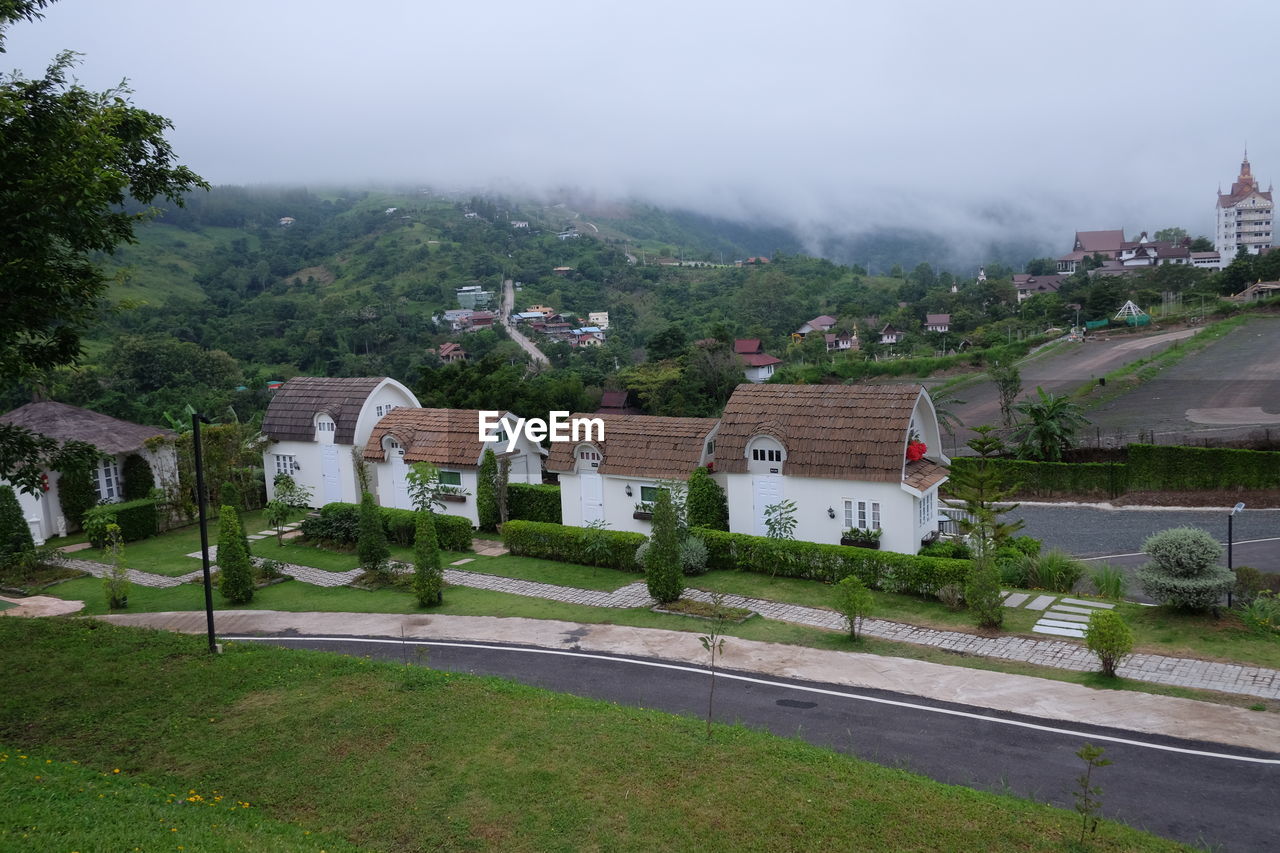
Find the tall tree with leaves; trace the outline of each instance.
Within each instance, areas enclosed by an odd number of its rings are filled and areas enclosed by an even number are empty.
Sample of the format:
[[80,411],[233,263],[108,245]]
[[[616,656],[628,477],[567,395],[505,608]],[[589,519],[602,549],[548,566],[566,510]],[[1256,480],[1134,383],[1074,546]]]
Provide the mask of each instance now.
[[[207,184],[188,168],[177,165],[164,133],[173,126],[167,119],[132,106],[125,86],[98,93],[68,82],[75,55],[63,51],[39,78],[29,79],[18,73],[0,75],[0,223],[0,266],[5,280],[23,285],[0,288],[0,380],[9,383],[33,377],[47,369],[75,362],[81,353],[81,334],[98,316],[109,280],[95,261],[99,253],[112,253],[121,243],[135,242],[133,227],[150,213],[131,211],[126,204],[131,198],[148,205],[160,197],[181,206],[183,194]],[[37,491],[42,466],[59,452],[57,444],[24,428],[0,424],[0,475],[28,494]],[[16,22],[37,20],[50,0],[11,0],[0,4],[0,53],[9,27]]]
[[252,561],[244,545],[244,533],[235,507],[224,506],[220,509],[217,561],[220,572],[219,588],[223,596],[233,604],[245,604],[252,600],[254,593],[254,582]]
[[1017,508],[1018,504],[1002,503],[1016,490],[1016,486],[1005,486],[1001,473],[991,461],[1002,452],[1004,445],[989,424],[973,428],[977,435],[966,444],[978,455],[950,468],[946,486],[947,498],[943,501],[947,507],[958,510],[954,517],[959,527],[972,541],[973,551],[976,557],[992,555],[997,548],[1023,526],[1023,522],[1006,522],[999,520],[1001,516]]
[[995,363],[988,371],[989,376],[995,384],[998,395],[1003,426],[1007,429],[1012,427],[1014,423],[1014,406],[1017,396],[1022,390],[1020,373],[1015,365]]
[[1037,396],[1017,404],[1015,408],[1022,419],[1011,437],[1019,446],[1018,454],[1021,458],[1060,463],[1063,451],[1071,447],[1079,430],[1088,423],[1080,407],[1066,397],[1045,392],[1042,387],[1037,386]]
[[644,556],[646,583],[650,595],[660,603],[669,603],[678,600],[684,590],[677,514],[668,489],[660,489],[654,503],[651,538]]
[[357,554],[360,566],[365,572],[377,576],[381,576],[387,573],[390,551],[380,509],[371,493],[366,491],[362,495],[358,520]]

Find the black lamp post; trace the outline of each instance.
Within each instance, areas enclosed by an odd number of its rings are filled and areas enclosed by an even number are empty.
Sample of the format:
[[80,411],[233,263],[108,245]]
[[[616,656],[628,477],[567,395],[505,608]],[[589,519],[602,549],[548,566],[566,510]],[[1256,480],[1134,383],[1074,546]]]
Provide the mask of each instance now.
[[194,459],[198,509],[202,551],[203,576],[209,650],[212,655],[218,652],[215,636],[209,552],[206,510],[206,494],[203,471],[201,432],[201,425],[210,423],[209,419],[197,413],[192,413]]
[[[1228,570],[1234,574],[1233,563],[1233,523],[1234,515],[1245,509],[1245,504],[1241,502],[1235,505],[1230,512],[1228,518]],[[1228,589],[1228,607],[1232,607],[1232,590]]]

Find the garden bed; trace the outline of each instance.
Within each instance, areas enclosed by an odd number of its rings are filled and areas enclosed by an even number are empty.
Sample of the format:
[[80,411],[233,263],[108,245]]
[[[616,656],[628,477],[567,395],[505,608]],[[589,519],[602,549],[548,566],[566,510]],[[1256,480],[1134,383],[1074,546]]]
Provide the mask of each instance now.
[[657,605],[651,609],[655,612],[680,615],[709,620],[720,618],[727,622],[739,624],[756,615],[754,611],[745,608],[722,606],[717,608],[714,604],[697,600],[685,599],[680,599],[674,602]]

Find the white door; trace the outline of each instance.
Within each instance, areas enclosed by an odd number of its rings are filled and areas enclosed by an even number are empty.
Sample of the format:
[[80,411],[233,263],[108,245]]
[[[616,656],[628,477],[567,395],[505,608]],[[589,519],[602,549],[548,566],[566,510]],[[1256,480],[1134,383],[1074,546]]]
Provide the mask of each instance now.
[[584,525],[596,521],[604,521],[603,492],[602,477],[599,473],[579,473],[581,485],[581,497],[582,519]]
[[410,499],[407,480],[407,467],[403,455],[404,451],[393,449],[388,452],[390,456],[393,497],[393,507],[401,509],[414,509]]
[[778,476],[762,476],[753,478],[753,485],[755,520],[755,535],[762,536],[767,535],[767,528],[765,524],[765,508],[783,501],[784,496],[782,478]]
[[338,502],[342,500],[339,471],[338,446],[330,444],[322,445],[322,473],[323,491],[325,503]]

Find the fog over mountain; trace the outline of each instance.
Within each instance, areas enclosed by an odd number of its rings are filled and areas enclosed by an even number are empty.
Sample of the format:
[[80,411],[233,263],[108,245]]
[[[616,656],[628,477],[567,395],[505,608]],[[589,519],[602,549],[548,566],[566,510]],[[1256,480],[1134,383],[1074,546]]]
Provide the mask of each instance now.
[[606,197],[636,197],[725,217],[788,225],[814,251],[834,252],[846,235],[903,229],[944,234],[954,260],[982,259],[987,243],[1011,243],[1059,254],[1075,229],[1185,227],[1194,234],[1211,234],[1214,189],[1234,179],[1244,145],[1264,186],[1280,169],[1273,69],[1264,57],[1280,19],[1280,3],[1246,0],[1219,14],[1200,3],[1076,2],[1068,6],[1020,3],[648,2],[641,4],[499,2],[454,4],[371,0],[360,5],[319,0],[235,0],[177,4],[160,0],[62,0],[47,8],[45,21],[13,26],[2,65],[35,74],[62,48],[85,53],[76,75],[85,86],[102,89],[129,78],[136,103],[174,120],[173,145],[183,160],[214,183],[310,183],[421,182],[435,186],[537,191],[572,185]]

